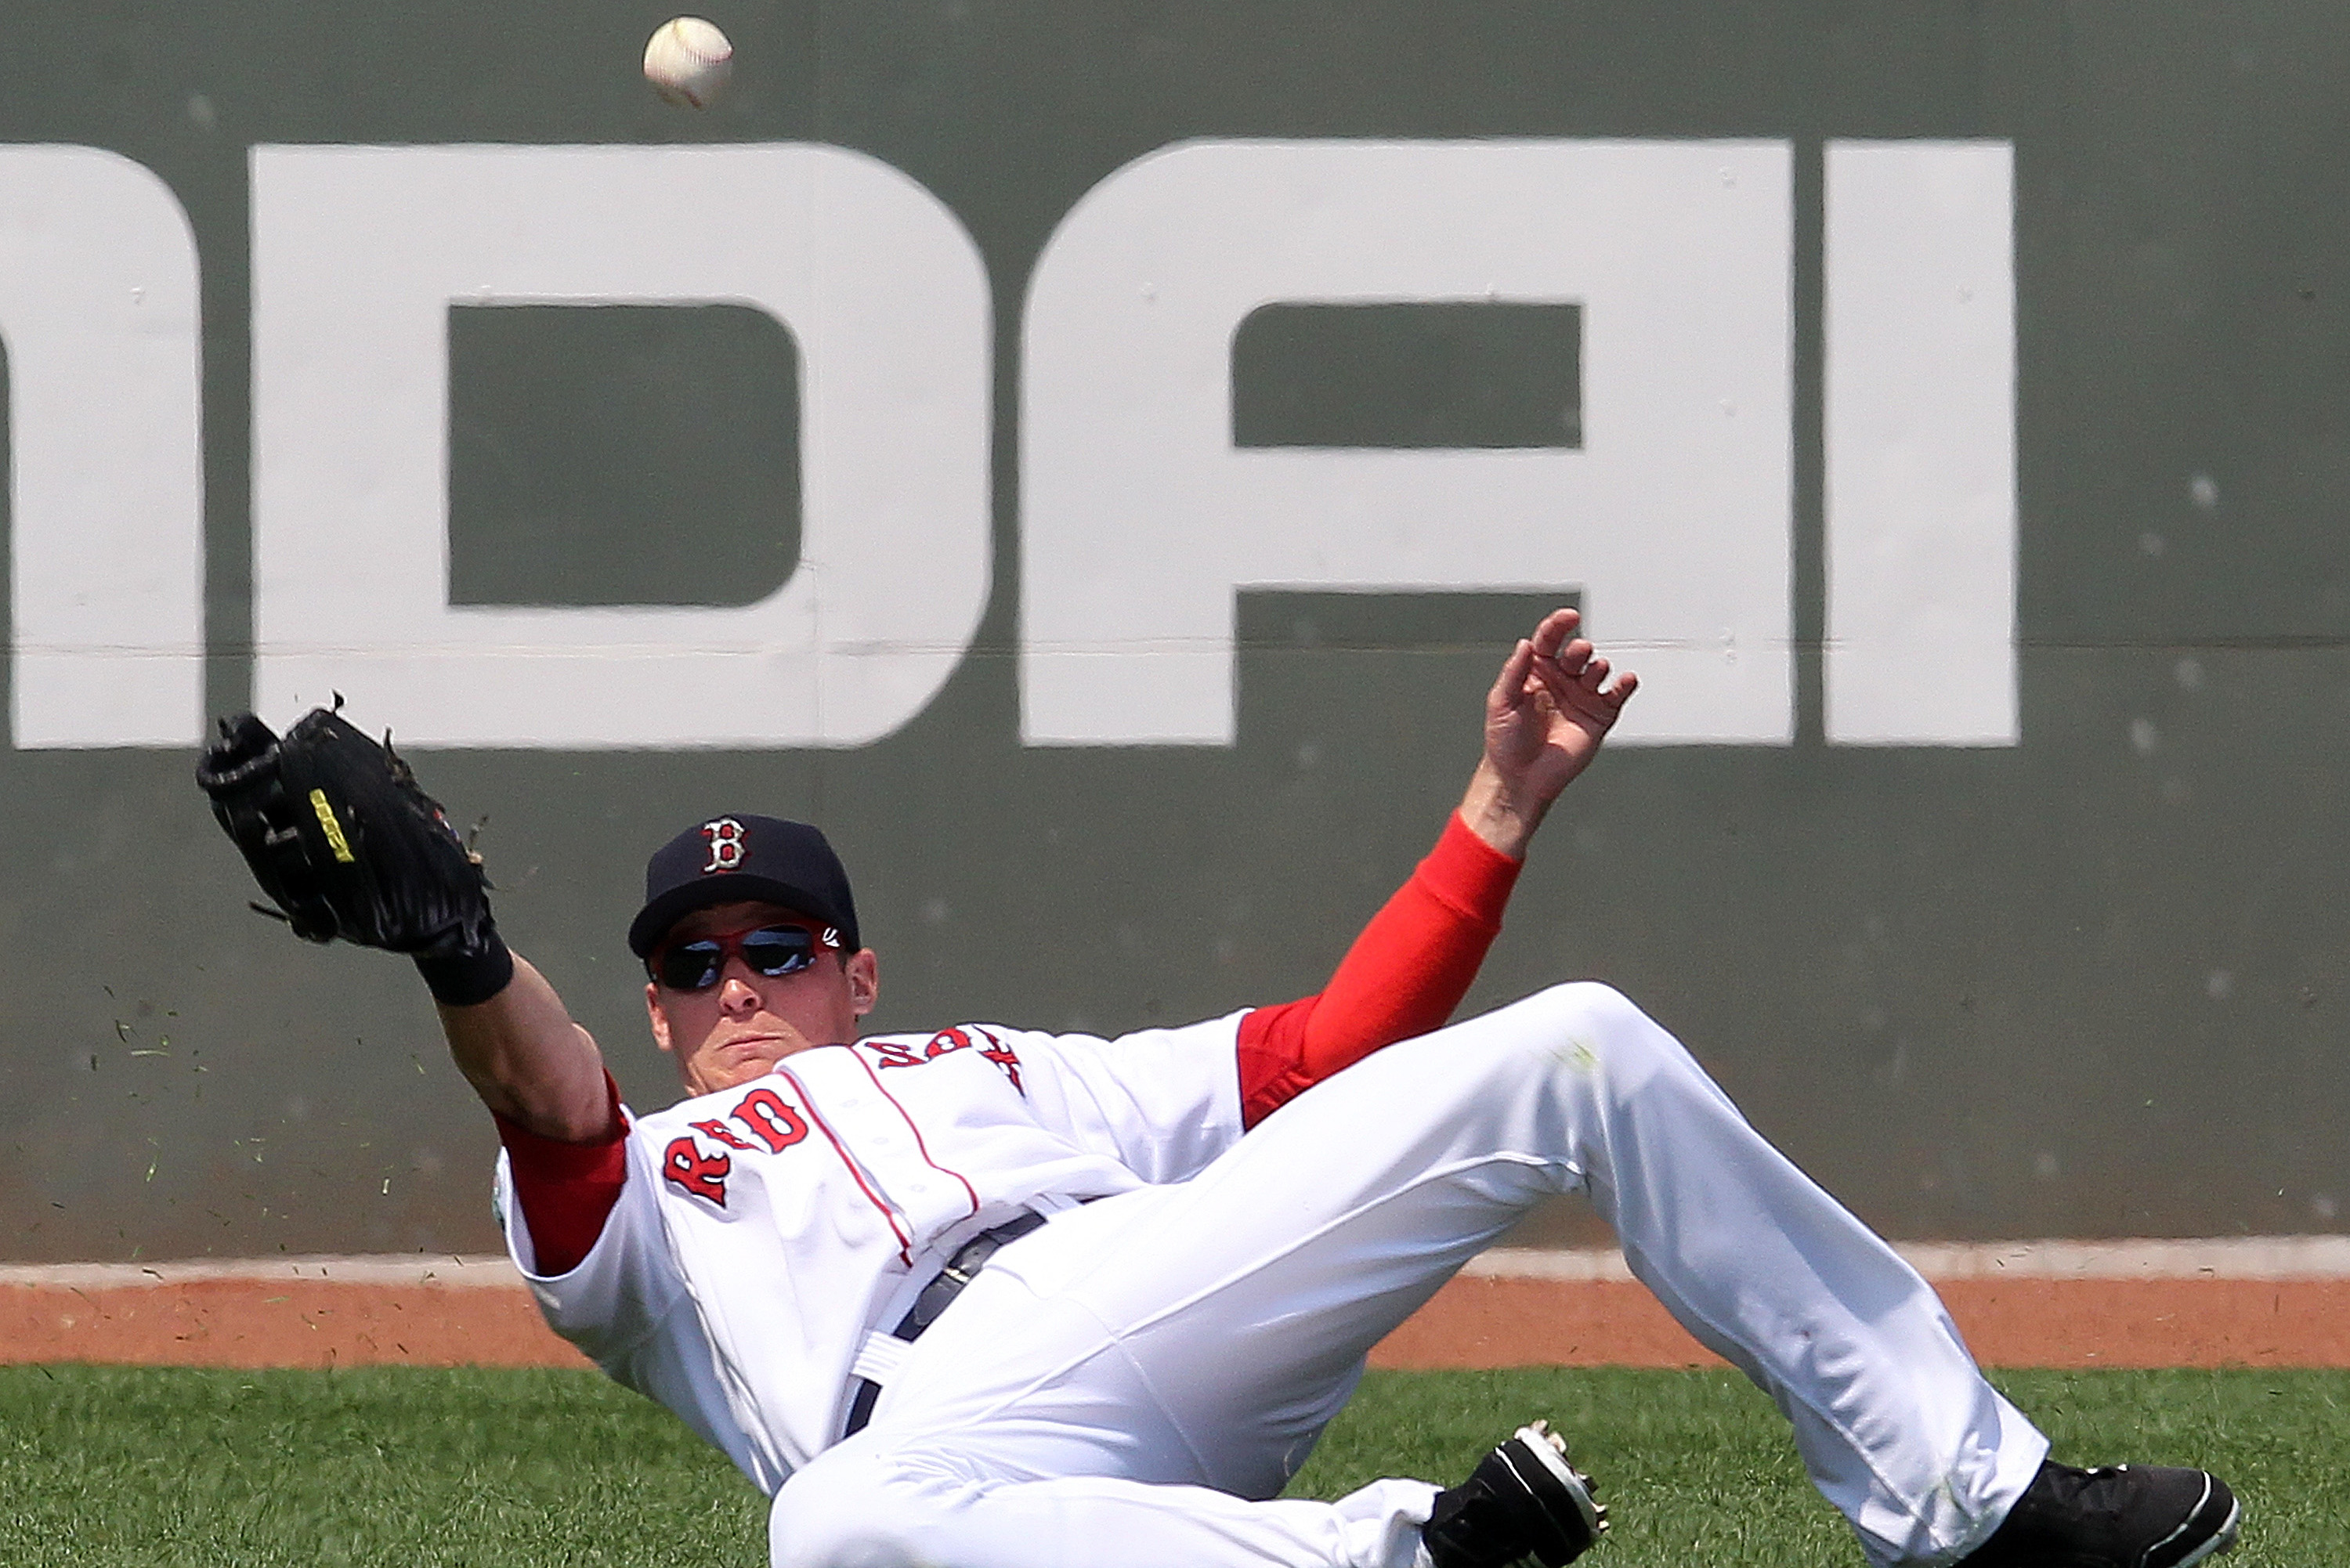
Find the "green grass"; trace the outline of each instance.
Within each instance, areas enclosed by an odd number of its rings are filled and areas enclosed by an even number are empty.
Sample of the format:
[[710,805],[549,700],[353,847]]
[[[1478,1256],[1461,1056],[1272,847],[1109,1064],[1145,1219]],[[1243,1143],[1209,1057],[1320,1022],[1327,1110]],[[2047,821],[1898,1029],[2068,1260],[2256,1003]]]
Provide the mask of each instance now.
[[764,1564],[764,1501],[728,1464],[660,1409],[587,1372],[426,1371],[386,1367],[332,1374],[33,1366],[0,1368],[0,1562],[10,1564],[267,1568],[361,1564],[431,1568],[480,1565]]
[[[61,1367],[0,1367],[0,1564],[332,1566],[743,1565],[764,1563],[764,1501],[723,1462],[659,1410],[588,1374],[379,1369],[330,1375]],[[1292,1490],[1330,1497],[1384,1473],[1457,1479],[1482,1449],[1527,1417],[1550,1414],[1600,1481],[1618,1524],[1593,1568],[1858,1566],[1863,1560],[1838,1519],[1805,1483],[1777,1414],[1734,1374],[1565,1370],[1373,1376]],[[2054,1438],[2059,1458],[2204,1462],[2226,1474],[2246,1499],[2249,1525],[2231,1568],[2350,1562],[2350,1373],[2002,1373],[1999,1382]]]
[[[1616,1525],[1594,1568],[1864,1566],[1865,1560],[1840,1518],[1806,1482],[1783,1420],[1760,1394],[1735,1373],[1554,1369],[1481,1373],[1392,1373],[1370,1378],[1292,1488],[1302,1495],[1336,1496],[1384,1473],[1457,1479],[1482,1451],[1520,1420],[1542,1414],[1567,1436],[1578,1465],[1593,1474]],[[2247,1526],[2229,1568],[2345,1563],[2350,1552],[2350,1372],[1998,1372],[1993,1380],[2051,1437],[2055,1458],[2082,1465],[2121,1460],[2204,1465],[2225,1477],[2245,1503]]]

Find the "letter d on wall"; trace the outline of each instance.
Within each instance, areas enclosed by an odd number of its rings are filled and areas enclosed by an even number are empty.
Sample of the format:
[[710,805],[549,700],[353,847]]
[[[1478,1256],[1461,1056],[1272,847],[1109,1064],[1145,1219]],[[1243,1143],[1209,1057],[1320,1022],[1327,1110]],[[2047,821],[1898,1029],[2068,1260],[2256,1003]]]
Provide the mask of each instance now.
[[[989,303],[979,254],[952,213],[904,174],[838,147],[780,144],[734,147],[258,147],[253,151],[256,698],[266,713],[348,693],[367,719],[421,744],[572,748],[854,745],[889,734],[929,702],[967,648],[989,590]],[[804,369],[802,558],[774,595],[744,607],[455,607],[449,604],[447,311],[464,303],[737,304],[770,312],[796,337]]]

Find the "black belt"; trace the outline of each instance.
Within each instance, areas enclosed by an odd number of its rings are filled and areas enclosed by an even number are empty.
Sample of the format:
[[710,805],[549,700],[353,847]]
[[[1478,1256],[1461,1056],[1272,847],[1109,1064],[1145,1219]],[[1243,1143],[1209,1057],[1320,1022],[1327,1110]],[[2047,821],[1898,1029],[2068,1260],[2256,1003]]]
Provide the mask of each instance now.
[[[939,1275],[924,1287],[903,1319],[891,1331],[896,1338],[911,1343],[931,1325],[986,1263],[1002,1247],[1045,1224],[1045,1215],[1032,1210],[972,1238],[957,1250]],[[882,1386],[871,1378],[857,1378],[844,1436],[855,1435],[868,1424]]]

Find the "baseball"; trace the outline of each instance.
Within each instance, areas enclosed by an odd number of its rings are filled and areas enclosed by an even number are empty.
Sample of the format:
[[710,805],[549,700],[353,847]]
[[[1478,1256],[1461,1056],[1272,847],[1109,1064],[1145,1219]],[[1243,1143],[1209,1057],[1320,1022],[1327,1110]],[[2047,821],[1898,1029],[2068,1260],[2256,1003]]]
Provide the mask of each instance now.
[[643,74],[663,99],[673,105],[705,109],[722,93],[732,73],[733,47],[724,34],[714,24],[696,16],[679,16],[661,25],[650,38],[643,58]]

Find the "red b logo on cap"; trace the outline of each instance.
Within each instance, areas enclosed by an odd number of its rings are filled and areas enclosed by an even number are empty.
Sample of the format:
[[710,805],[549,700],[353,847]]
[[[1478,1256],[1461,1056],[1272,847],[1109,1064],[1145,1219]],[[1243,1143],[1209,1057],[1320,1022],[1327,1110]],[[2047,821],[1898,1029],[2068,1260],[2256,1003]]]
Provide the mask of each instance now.
[[701,869],[705,874],[731,871],[740,867],[746,853],[744,830],[740,821],[726,816],[703,825],[701,831],[709,844],[709,860]]

